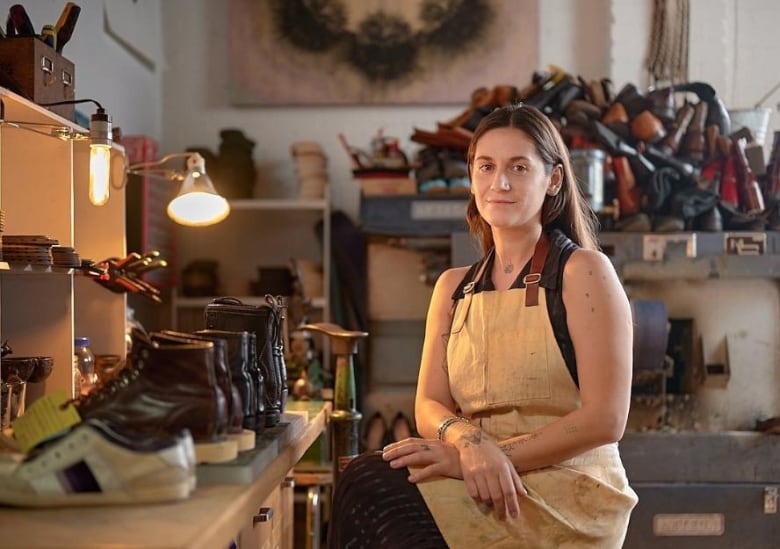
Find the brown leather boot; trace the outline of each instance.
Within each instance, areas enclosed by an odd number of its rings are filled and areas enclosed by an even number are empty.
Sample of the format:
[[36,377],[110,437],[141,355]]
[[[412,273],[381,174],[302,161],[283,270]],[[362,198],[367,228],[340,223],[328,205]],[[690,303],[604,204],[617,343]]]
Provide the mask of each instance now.
[[[228,362],[232,383],[238,390],[241,397],[243,416],[243,427],[255,431],[258,417],[256,382],[253,378],[255,366],[250,365],[250,352],[249,345],[251,333],[244,331],[232,331],[206,329],[197,331],[193,334],[214,340],[219,339],[226,341],[228,353]],[[254,337],[251,341],[254,345]]]
[[224,394],[218,388],[214,366],[214,346],[212,342],[196,341],[174,345],[153,342],[144,331],[134,329],[131,334],[132,346],[127,365],[119,374],[104,385],[100,385],[87,396],[75,400],[74,404],[82,419],[99,419],[116,424],[150,437],[166,437],[185,429],[189,430],[195,443],[197,461],[227,461],[237,457],[237,444],[226,440],[227,406]]
[[228,342],[224,339],[211,337],[189,333],[178,332],[171,330],[164,330],[151,334],[152,341],[176,345],[186,344],[199,341],[210,342],[214,343],[214,366],[217,385],[225,397],[227,405],[227,435],[229,439],[234,440],[237,444],[240,452],[255,448],[255,432],[243,429],[243,402],[237,387],[233,383],[229,365],[229,353]]

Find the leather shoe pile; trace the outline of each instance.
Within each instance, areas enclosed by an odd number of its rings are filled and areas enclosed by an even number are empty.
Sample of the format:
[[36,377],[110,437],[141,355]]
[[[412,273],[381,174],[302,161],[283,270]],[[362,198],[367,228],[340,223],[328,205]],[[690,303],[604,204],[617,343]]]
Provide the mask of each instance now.
[[452,120],[439,124],[435,132],[414,129],[411,140],[426,146],[418,156],[418,183],[432,171],[430,159],[450,158],[458,153],[463,160],[470,139],[479,121],[495,108],[519,101],[540,109],[554,121],[570,149],[601,149],[607,154],[604,169],[604,208],[597,212],[604,230],[671,232],[685,230],[777,230],[780,225],[780,138],[776,134],[768,166],[763,157],[763,150],[748,128],[732,128],[728,112],[712,86],[701,81],[642,91],[629,82],[617,91],[609,79],[587,81],[554,67],[534,73],[531,83],[521,88],[508,85],[474,90],[468,109]]

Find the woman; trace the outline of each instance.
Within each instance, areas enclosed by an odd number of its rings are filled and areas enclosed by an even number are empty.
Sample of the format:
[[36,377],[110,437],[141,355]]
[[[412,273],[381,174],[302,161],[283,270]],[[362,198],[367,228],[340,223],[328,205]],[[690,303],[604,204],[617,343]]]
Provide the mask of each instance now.
[[[480,241],[485,257],[473,266],[447,270],[436,282],[428,314],[415,406],[417,430],[425,439],[411,438],[388,445],[380,456],[360,456],[345,470],[335,495],[331,547],[354,546],[461,547],[620,548],[636,498],[627,481],[616,444],[623,434],[629,407],[632,347],[632,323],[629,303],[609,260],[597,250],[593,219],[573,176],[564,142],[548,118],[533,107],[517,105],[497,109],[484,118],[476,130],[467,156],[472,190],[466,214],[472,234]],[[414,527],[392,523],[404,515],[416,518]]]

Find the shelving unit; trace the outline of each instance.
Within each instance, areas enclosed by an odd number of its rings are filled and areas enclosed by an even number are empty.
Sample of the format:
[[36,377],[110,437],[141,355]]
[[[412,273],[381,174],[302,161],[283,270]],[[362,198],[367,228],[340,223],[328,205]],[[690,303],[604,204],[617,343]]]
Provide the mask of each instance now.
[[[247,304],[266,303],[263,296],[247,295],[253,263],[269,266],[286,264],[291,257],[321,261],[323,272],[323,296],[312,298],[312,304],[324,321],[330,319],[330,305],[328,297],[331,275],[331,235],[330,202],[327,195],[321,199],[243,199],[230,201],[231,213],[225,222],[201,234],[198,247],[201,254],[218,260],[223,284],[221,295],[235,297]],[[177,295],[172,296],[172,325],[180,330],[190,328],[182,314],[187,309],[198,309],[199,315],[205,306],[217,296],[197,297]],[[313,226],[318,220],[322,220],[322,241],[318,248],[306,245],[315,241]],[[237,262],[235,256],[243,257],[243,261]],[[225,239],[231,242],[229,246],[225,246]]]
[[[88,202],[89,145],[86,140],[64,140],[5,124],[0,124],[0,195],[5,216],[5,234],[47,235],[58,240],[61,245],[74,247],[81,257],[97,260],[125,254],[124,225],[124,191],[112,187],[110,202],[99,208]],[[42,394],[60,389],[70,396],[72,389],[73,336],[89,336],[95,353],[125,355],[125,295],[112,293],[85,277],[75,276],[67,269],[39,269],[33,266],[8,265],[9,270],[0,270],[0,338],[9,342],[15,356],[45,355],[53,357],[54,367],[49,379],[28,387],[28,402]],[[0,89],[5,120],[69,127],[80,133],[87,130],[4,89]],[[115,145],[112,152],[112,177],[114,182],[123,180],[123,148]]]

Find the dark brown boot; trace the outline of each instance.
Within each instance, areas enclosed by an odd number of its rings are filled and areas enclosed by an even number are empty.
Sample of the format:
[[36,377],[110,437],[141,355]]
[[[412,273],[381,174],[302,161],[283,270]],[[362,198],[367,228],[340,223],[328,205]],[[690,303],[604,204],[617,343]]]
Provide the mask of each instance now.
[[210,342],[214,343],[214,367],[218,387],[225,397],[227,405],[227,436],[237,443],[240,452],[255,448],[255,440],[254,431],[243,431],[243,404],[241,394],[233,383],[229,363],[229,348],[226,339],[209,337],[190,333],[178,332],[171,330],[152,333],[151,337],[154,342],[176,345],[187,344],[198,341]]
[[224,395],[218,386],[214,366],[214,346],[212,342],[198,341],[184,344],[170,345],[153,342],[143,331],[134,329],[132,333],[132,346],[127,365],[119,374],[104,385],[100,385],[87,396],[77,399],[74,404],[82,419],[99,419],[116,424],[150,437],[166,437],[185,429],[189,430],[195,443],[197,461],[226,461],[236,458],[237,445],[226,440],[227,404]]
[[[244,331],[238,332],[208,329],[194,331],[196,335],[212,339],[221,339],[226,342],[228,350],[228,362],[231,375],[231,381],[240,393],[243,407],[243,426],[248,429],[255,430],[258,419],[257,396],[256,382],[253,378],[255,366],[250,364],[250,360],[253,360],[254,354],[250,358],[250,350],[249,346],[251,333]],[[261,411],[260,422],[264,422]],[[255,339],[252,335],[252,345]]]

